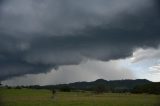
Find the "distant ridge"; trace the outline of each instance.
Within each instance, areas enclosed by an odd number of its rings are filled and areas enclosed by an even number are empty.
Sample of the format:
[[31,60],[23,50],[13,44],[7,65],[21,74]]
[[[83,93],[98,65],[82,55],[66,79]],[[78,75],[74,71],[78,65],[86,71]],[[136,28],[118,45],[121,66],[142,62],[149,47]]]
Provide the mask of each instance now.
[[[144,79],[140,79],[132,80],[128,79],[122,80],[112,80],[108,81],[103,79],[97,79],[97,80],[89,82],[84,82],[86,81],[81,82],[77,82],[66,84],[51,85],[41,86],[37,86],[38,87],[48,89],[53,89],[51,88],[58,89],[59,89],[65,86],[66,88],[66,86],[73,90],[92,90],[96,87],[94,86],[100,85],[104,85],[104,86],[113,90],[114,89],[125,89],[129,90],[132,89],[137,86],[148,84],[152,83],[151,81]],[[34,88],[35,86],[30,86]]]
[[109,81],[102,79],[98,79],[98,80],[90,82],[77,82],[69,84],[67,85],[70,86],[72,88],[78,89],[79,88],[84,89],[91,88],[97,85],[101,85],[99,84],[103,85],[102,84],[112,88],[118,88],[122,87],[120,88],[124,87],[130,89],[131,89],[136,86],[146,84],[151,83],[151,82],[145,79],[130,80],[113,80]]
[[67,84],[49,85],[41,86],[37,85],[27,86],[18,86],[14,87],[6,86],[0,86],[5,88],[5,87],[9,89],[13,88],[18,89],[24,88],[37,89],[45,89],[58,91],[65,92],[76,91],[81,92],[90,91],[96,93],[102,92],[114,93],[134,93],[143,94],[141,93],[153,94],[160,95],[160,82],[152,82],[148,80],[144,79],[139,79],[133,80],[129,79],[121,80],[112,80],[108,81],[103,79],[97,79],[97,80],[89,82],[84,82],[86,81],[80,82],[76,82]]

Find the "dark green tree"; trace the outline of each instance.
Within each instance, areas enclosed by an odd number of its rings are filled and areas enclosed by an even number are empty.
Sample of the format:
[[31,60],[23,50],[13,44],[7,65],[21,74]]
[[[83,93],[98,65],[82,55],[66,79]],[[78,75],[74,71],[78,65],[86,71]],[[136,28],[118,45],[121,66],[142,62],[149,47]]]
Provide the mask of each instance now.
[[96,84],[94,91],[96,94],[100,94],[105,92],[106,88],[107,87],[103,84],[98,84],[97,86]]
[[71,90],[72,89],[68,86],[64,86],[60,88],[60,91],[63,92],[70,92]]

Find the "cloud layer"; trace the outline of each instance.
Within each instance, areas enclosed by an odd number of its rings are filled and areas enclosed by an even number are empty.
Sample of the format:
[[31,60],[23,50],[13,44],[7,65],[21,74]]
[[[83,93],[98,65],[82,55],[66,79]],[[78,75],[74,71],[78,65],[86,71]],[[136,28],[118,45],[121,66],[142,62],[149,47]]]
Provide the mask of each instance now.
[[134,78],[134,76],[130,69],[129,69],[125,66],[120,65],[125,61],[123,60],[118,60],[106,62],[103,62],[94,60],[90,60],[88,61],[81,63],[83,64],[75,65],[71,65],[61,66],[56,72],[54,69],[50,72],[45,74],[27,75],[20,77],[10,79],[2,82],[5,86],[5,84],[14,86],[19,85],[37,85],[35,84],[42,85],[60,84],[82,81],[93,81],[97,79],[102,78],[108,80],[114,80],[125,79],[129,79]]
[[[57,35],[75,34],[72,32],[92,26],[91,27],[100,25],[105,24],[112,24],[115,20],[123,18],[123,15],[133,15],[137,14],[142,10],[151,7],[153,3],[149,0],[140,0],[142,1],[134,0],[121,0],[123,1],[115,0],[102,0],[98,1],[96,0],[92,0],[92,2],[89,0],[80,0],[82,1],[74,0],[49,0],[45,1],[41,0],[36,1],[34,0],[6,0],[1,2],[3,2],[3,3],[1,7],[1,22],[0,20],[1,25],[0,25],[4,32],[8,32],[10,34],[14,34],[17,36],[27,36],[24,34],[31,34],[31,36],[35,36],[41,34],[56,36]],[[18,33],[23,33],[21,34],[16,34]]]
[[67,65],[78,64],[85,59],[95,59],[105,61],[116,59],[125,58],[132,55],[133,51],[138,47],[155,47],[159,44],[160,38],[160,33],[159,29],[160,25],[159,2],[155,0],[140,0],[142,1],[136,0],[91,0],[93,1],[87,0],[76,1],[74,0],[41,0],[37,1],[33,0],[1,0],[0,3],[0,67],[1,74],[0,75],[0,80],[4,80],[11,77],[28,74],[46,72],[61,65]]

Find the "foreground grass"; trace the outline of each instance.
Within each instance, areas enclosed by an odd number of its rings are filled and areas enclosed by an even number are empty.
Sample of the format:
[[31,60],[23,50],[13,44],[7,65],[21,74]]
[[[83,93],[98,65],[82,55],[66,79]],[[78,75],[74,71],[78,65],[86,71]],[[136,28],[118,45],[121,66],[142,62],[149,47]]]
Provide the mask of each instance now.
[[83,92],[70,92],[66,93],[62,92],[57,92],[54,98],[52,97],[52,93],[48,90],[41,90],[23,89],[19,89],[21,90],[15,89],[2,89],[0,90],[1,100],[1,106],[160,106],[160,104],[158,103],[160,96],[156,95],[149,95],[145,94],[141,95],[129,94],[117,94],[109,93],[97,95],[94,94],[89,92],[81,93]]

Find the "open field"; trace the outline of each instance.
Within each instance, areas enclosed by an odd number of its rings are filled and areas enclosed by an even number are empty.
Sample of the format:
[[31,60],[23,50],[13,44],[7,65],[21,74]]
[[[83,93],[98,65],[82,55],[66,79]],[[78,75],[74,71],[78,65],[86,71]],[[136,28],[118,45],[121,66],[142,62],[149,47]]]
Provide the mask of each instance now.
[[1,89],[0,91],[2,106],[160,106],[158,100],[160,97],[160,96],[156,95],[150,95],[144,94],[140,95],[132,94],[117,94],[109,93],[101,94],[97,95],[89,92],[57,92],[54,98],[53,99],[51,91],[47,90],[41,90],[23,89]]

